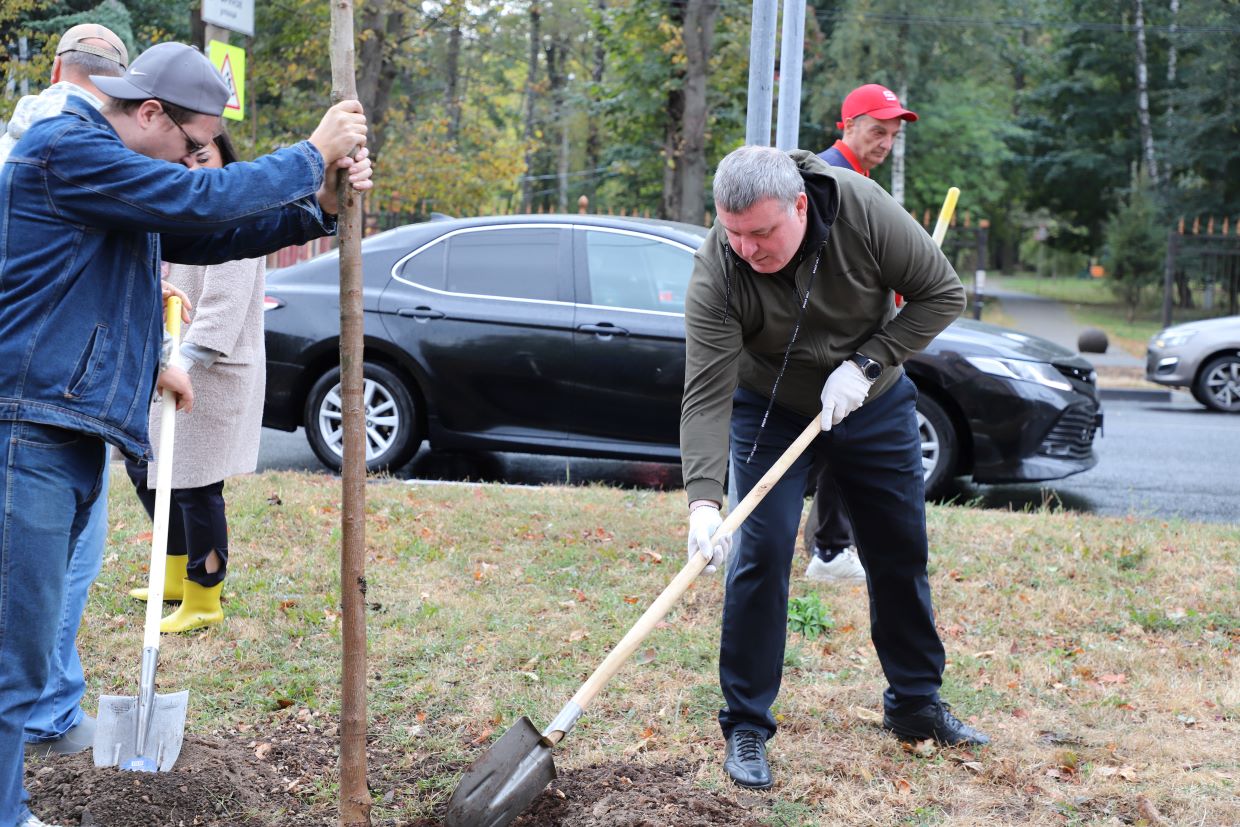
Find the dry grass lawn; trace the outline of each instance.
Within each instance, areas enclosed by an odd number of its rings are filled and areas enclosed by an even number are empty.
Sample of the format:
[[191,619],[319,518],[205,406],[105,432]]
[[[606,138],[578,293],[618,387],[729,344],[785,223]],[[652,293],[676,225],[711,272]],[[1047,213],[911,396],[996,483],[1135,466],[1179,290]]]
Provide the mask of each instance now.
[[[905,748],[874,725],[884,682],[869,640],[863,589],[816,587],[794,577],[793,596],[825,605],[834,627],[814,639],[790,633],[778,712],[783,728],[770,745],[777,785],[768,793],[736,793],[737,802],[771,825],[1240,825],[1240,668],[1240,544],[1235,527],[1094,518],[1068,513],[1008,513],[931,506],[932,578],[940,629],[950,655],[944,694],[958,714],[994,736],[991,747],[978,751]],[[373,777],[376,823],[402,823],[440,811],[463,766],[522,713],[545,726],[683,563],[683,494],[577,487],[415,486],[381,481],[367,487],[371,730],[376,742],[407,758]],[[190,731],[208,733],[250,728],[306,708],[330,717],[338,711],[339,483],[322,475],[271,474],[229,482],[232,565],[225,589],[228,620],[209,632],[164,639],[160,690],[190,689]],[[701,786],[732,791],[721,769],[716,658],[722,579],[704,575],[556,750],[560,770],[608,761],[696,762]],[[88,609],[81,646],[89,677],[88,708],[99,693],[134,693],[143,615],[124,590],[144,582],[150,529],[121,473],[113,473],[111,548]],[[324,779],[297,792],[330,803],[335,784]]]

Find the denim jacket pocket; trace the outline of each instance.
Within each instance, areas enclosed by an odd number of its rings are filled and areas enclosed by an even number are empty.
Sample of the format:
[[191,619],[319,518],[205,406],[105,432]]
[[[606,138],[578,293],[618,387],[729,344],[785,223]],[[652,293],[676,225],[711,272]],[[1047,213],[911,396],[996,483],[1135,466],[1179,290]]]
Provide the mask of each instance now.
[[71,375],[70,381],[64,394],[65,398],[74,399],[80,398],[89,386],[101,362],[109,331],[108,326],[104,324],[97,324],[86,346],[83,350]]

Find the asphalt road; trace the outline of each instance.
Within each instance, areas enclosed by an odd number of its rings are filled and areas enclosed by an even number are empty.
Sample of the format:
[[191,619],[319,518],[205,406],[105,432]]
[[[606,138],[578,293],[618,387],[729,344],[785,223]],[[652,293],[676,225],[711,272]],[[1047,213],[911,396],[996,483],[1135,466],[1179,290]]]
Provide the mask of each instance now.
[[[1037,484],[989,486],[959,485],[956,493],[961,501],[996,509],[1054,508],[1101,515],[1176,518],[1205,522],[1240,523],[1240,415],[1209,412],[1184,394],[1175,393],[1169,402],[1106,400],[1104,434],[1095,444],[1100,459],[1095,469],[1061,480]],[[597,482],[625,487],[672,489],[682,485],[679,465],[544,457],[520,454],[431,454],[424,447],[414,461],[396,474],[401,478],[449,481],[478,481],[530,485]],[[289,433],[264,429],[258,470],[304,470],[327,473],[310,450],[302,432]]]

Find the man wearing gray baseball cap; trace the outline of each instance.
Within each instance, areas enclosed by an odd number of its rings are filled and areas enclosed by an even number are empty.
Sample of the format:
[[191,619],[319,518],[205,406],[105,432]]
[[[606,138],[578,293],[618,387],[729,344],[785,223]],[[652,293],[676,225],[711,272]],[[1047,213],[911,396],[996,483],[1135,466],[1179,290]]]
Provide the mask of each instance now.
[[[150,48],[119,78],[93,74],[90,79],[108,99],[100,111],[81,99],[69,98],[61,114],[38,121],[23,134],[0,169],[0,446],[0,502],[0,711],[0,827],[39,827],[23,789],[23,728],[45,684],[75,547],[100,490],[106,442],[133,459],[152,459],[147,430],[149,400],[156,387],[177,393],[179,409],[190,410],[194,396],[186,372],[163,362],[160,260],[205,265],[256,256],[335,232],[334,170],[344,170],[357,191],[372,187],[364,114],[358,101],[344,101],[329,109],[309,139],[248,163],[192,172],[184,163],[215,136],[229,92],[224,82],[200,51],[171,42]],[[356,162],[347,154],[360,145]]]

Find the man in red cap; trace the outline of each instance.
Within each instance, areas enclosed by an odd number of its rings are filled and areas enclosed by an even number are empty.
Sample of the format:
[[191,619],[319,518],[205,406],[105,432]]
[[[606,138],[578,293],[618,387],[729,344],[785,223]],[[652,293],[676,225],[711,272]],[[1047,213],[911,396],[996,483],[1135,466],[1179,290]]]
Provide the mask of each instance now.
[[[866,177],[887,158],[904,121],[916,121],[919,116],[903,107],[895,93],[880,84],[866,84],[855,89],[845,97],[838,126],[844,136],[818,156],[832,166],[850,169]],[[867,578],[856,551],[850,519],[844,508],[832,474],[823,466],[817,471],[817,486],[813,506],[810,512],[806,546],[811,559],[806,571],[806,579],[828,583],[863,583]]]
[[914,122],[918,119],[917,114],[904,108],[894,92],[878,84],[866,84],[855,89],[844,98],[840,120],[836,126],[843,131],[843,137],[819,156],[832,166],[848,168],[868,177],[872,169],[880,165],[888,155],[904,121]]

